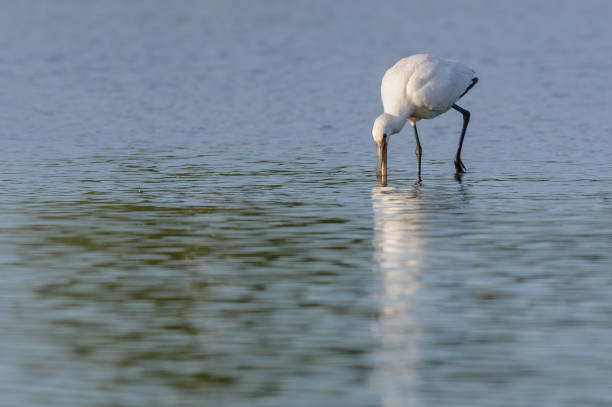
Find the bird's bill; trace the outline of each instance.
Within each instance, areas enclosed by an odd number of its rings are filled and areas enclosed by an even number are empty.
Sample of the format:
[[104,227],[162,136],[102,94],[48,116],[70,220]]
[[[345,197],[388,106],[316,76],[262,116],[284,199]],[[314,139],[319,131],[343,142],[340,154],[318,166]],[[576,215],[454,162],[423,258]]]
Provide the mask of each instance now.
[[387,180],[387,141],[385,137],[381,142],[376,144],[377,150],[377,180],[379,185],[386,186]]

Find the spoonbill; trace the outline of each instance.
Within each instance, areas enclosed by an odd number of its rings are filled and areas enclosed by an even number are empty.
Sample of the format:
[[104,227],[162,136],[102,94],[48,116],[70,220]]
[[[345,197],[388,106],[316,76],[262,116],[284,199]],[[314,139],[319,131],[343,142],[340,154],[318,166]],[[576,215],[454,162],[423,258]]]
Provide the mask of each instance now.
[[417,181],[421,182],[421,162],[422,150],[416,126],[416,122],[422,119],[431,119],[447,111],[452,108],[463,115],[463,125],[454,162],[457,174],[463,173],[466,169],[461,160],[461,149],[470,117],[470,112],[458,106],[456,102],[468,92],[478,81],[474,70],[461,63],[425,54],[417,54],[401,59],[386,71],[382,79],[381,88],[381,95],[384,111],[374,122],[372,133],[377,149],[378,162],[377,167],[377,179],[382,185],[386,185],[387,169],[387,147],[391,135],[399,133],[408,121],[413,129],[416,145],[417,167]]

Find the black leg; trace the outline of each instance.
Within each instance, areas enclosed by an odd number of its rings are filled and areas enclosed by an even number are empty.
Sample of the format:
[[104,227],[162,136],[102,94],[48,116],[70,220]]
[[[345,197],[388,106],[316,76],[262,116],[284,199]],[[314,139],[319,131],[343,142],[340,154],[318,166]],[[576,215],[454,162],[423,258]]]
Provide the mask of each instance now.
[[421,182],[421,162],[422,150],[419,139],[416,124],[417,123],[412,121],[410,122],[414,132],[415,141],[416,145],[415,151],[417,158],[417,182]]
[[452,107],[463,115],[463,125],[459,143],[454,162],[456,169],[456,173],[462,173],[466,171],[465,167],[461,160],[461,154],[462,146],[466,131],[470,118],[470,112],[462,108],[455,104]]

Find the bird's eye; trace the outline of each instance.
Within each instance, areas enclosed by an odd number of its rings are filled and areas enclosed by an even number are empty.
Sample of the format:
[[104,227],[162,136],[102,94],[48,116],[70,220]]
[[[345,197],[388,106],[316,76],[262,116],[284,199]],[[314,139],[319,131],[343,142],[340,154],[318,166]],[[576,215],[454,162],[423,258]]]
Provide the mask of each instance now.
[[383,135],[383,138],[387,138],[387,134],[385,132]]

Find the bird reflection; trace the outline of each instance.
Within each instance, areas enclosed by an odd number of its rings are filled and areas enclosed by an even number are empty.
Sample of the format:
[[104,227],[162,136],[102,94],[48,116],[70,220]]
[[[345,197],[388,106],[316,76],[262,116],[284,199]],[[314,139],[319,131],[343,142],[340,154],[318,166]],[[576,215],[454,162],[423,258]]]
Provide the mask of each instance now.
[[416,372],[419,357],[417,339],[420,329],[418,321],[414,314],[416,305],[414,297],[420,289],[419,275],[426,264],[427,241],[423,235],[421,227],[423,221],[418,194],[418,185],[413,191],[401,192],[392,188],[374,187],[372,194],[372,201],[375,225],[374,236],[375,255],[374,270],[379,282],[378,298],[379,308],[379,316],[374,328],[378,343],[373,381],[375,386],[380,390],[382,397],[382,405],[386,407],[405,406],[417,406],[416,391],[419,386],[419,379]]

